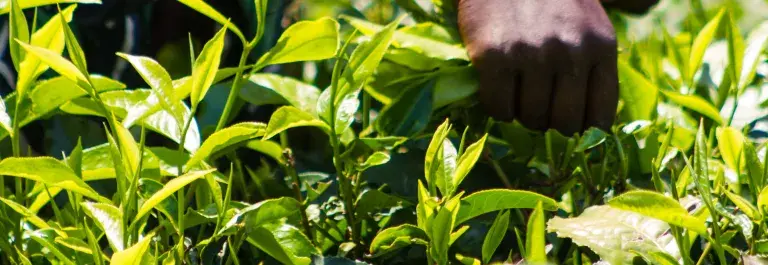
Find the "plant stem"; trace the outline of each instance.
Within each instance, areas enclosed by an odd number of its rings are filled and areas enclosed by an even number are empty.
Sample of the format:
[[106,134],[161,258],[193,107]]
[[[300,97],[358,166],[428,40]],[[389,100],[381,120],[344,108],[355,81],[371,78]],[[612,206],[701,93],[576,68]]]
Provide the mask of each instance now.
[[[222,130],[229,120],[229,117],[233,107],[238,95],[238,91],[241,85],[244,69],[239,69],[236,75],[234,80],[229,94],[224,108],[216,127],[215,131]],[[253,47],[245,42],[243,42],[244,49],[239,61],[238,68],[242,68],[246,63],[249,54]]]
[[295,167],[295,161],[290,148],[284,150],[283,155],[286,160],[284,167],[287,173],[291,178],[293,183],[291,184],[293,190],[295,199],[301,204],[300,214],[301,218],[301,223],[305,231],[305,235],[308,237],[311,242],[314,242],[314,235],[311,228],[310,224],[309,219],[306,213],[306,205],[302,196],[300,188],[301,184],[297,173]]
[[371,96],[364,90],[362,90],[363,102],[362,116],[363,130],[367,129],[369,127],[370,123],[370,118],[371,100]]
[[[183,264],[184,258],[184,240],[185,220],[184,220],[186,201],[186,197],[184,191],[184,187],[183,187],[177,191],[177,198],[178,224],[179,234],[178,249],[179,259]],[[196,106],[191,109],[189,117],[185,123],[183,128],[181,132],[178,149],[178,153],[183,157],[184,155],[184,147],[187,133],[191,126],[191,123],[194,118],[194,115],[196,111]],[[177,176],[183,176],[183,165],[180,163],[177,167]]]

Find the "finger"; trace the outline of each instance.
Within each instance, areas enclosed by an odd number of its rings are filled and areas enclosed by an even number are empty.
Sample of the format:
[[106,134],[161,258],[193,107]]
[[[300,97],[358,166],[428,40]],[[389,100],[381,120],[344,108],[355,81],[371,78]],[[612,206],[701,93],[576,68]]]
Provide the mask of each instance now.
[[517,116],[519,120],[525,127],[535,130],[546,130],[549,123],[549,113],[554,75],[550,67],[547,67],[542,58],[535,58],[528,60],[522,60],[516,63],[524,67],[521,79],[521,86],[519,89],[520,97],[518,102],[519,106],[519,112]]
[[571,67],[563,68],[562,72],[557,75],[555,79],[554,86],[550,120],[550,127],[557,130],[564,135],[569,136],[581,131],[584,123],[586,106],[587,88],[589,69],[583,66],[577,66],[578,64]]
[[514,104],[517,99],[516,91],[519,86],[520,74],[505,58],[501,52],[490,51],[475,60],[475,66],[478,71],[479,82],[478,99],[483,109],[492,117],[497,120],[508,122],[514,120],[515,108]]
[[586,109],[584,125],[585,128],[596,127],[609,132],[615,119],[618,103],[619,91],[619,87],[616,59],[610,60],[599,63],[591,70],[588,85],[586,104]]

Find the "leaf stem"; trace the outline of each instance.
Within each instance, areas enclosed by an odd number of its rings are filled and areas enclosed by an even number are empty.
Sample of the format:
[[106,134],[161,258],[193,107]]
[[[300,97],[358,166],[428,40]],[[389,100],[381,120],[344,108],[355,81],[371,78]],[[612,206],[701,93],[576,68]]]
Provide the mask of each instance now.
[[[239,69],[232,84],[232,86],[229,94],[224,108],[216,127],[215,131],[218,131],[224,128],[227,123],[238,94],[238,91],[241,85],[244,69]],[[244,49],[241,55],[239,63],[237,68],[243,68],[254,45],[250,45],[245,42],[243,42]],[[255,71],[259,69],[258,68],[253,70]]]
[[[181,187],[177,192],[177,198],[178,224],[179,234],[178,249],[179,259],[183,264],[184,258],[184,238],[185,222],[184,218],[185,213],[186,197],[184,191],[184,187]],[[186,140],[186,136],[190,127],[196,111],[196,106],[193,107],[190,112],[189,118],[187,119],[181,132],[178,149],[178,152],[183,158],[184,154],[184,147]],[[177,176],[183,176],[183,164],[180,163],[177,167]]]
[[284,164],[284,168],[287,174],[291,177],[292,181],[292,190],[293,190],[295,199],[300,203],[300,209],[301,223],[305,231],[304,231],[306,235],[311,242],[314,242],[314,234],[311,228],[310,224],[309,219],[306,213],[306,203],[305,203],[300,190],[301,184],[295,166],[295,161],[294,157],[290,148],[288,148],[283,151],[283,156],[286,162]]

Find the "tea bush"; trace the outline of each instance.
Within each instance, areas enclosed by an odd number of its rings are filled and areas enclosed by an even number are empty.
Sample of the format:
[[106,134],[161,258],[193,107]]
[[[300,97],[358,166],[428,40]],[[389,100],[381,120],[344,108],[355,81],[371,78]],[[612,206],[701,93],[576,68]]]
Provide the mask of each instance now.
[[[0,261],[4,264],[616,264],[763,264],[768,253],[768,210],[765,79],[768,26],[756,12],[766,5],[752,1],[727,1],[723,4],[667,0],[643,18],[612,14],[619,40],[620,107],[612,131],[592,129],[573,135],[528,130],[516,122],[506,123],[487,118],[476,104],[476,75],[451,19],[454,9],[442,1],[297,1],[287,7],[280,1],[239,1],[252,23],[236,22],[203,0],[176,0],[216,26],[216,33],[198,45],[190,34],[188,46],[169,46],[162,60],[126,50],[107,52],[136,78],[121,80],[104,63],[89,67],[93,53],[105,54],[77,25],[80,7],[98,8],[99,0],[0,0],[8,31],[9,82],[14,89],[0,101],[0,136],[10,145],[0,148],[0,235]],[[274,30],[282,21],[291,21],[282,32]]]

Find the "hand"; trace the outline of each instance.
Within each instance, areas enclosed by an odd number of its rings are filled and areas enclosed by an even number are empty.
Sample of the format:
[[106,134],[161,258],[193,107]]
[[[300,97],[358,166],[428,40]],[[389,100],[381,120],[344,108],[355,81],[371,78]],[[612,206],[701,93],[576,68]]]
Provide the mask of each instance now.
[[618,102],[617,56],[615,33],[612,25],[598,0],[459,0],[459,28],[474,66],[478,72],[480,85],[478,96],[480,102],[490,116],[502,121],[517,119],[526,127],[537,130],[555,129],[568,136],[593,126],[608,130],[613,123]]

